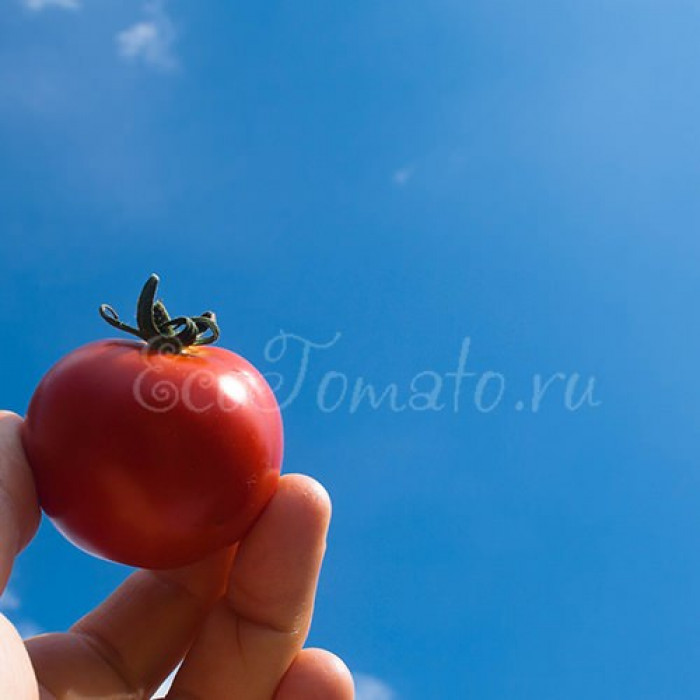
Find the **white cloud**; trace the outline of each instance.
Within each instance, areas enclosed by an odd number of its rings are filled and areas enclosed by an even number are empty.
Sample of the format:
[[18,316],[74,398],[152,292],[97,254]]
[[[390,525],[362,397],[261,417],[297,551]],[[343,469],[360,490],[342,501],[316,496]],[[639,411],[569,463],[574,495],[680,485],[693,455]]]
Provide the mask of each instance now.
[[356,693],[355,700],[396,700],[397,696],[391,688],[381,680],[369,675],[355,673],[353,676],[355,683]]
[[54,7],[71,10],[75,10],[80,8],[80,0],[23,0],[23,4],[29,9],[35,11],[39,11],[49,7]]
[[43,631],[35,622],[25,617],[19,612],[22,605],[21,599],[9,586],[0,596],[0,612],[7,613],[10,620],[16,627],[23,640],[36,635]]
[[163,682],[160,687],[156,690],[154,695],[152,696],[154,700],[157,698],[164,698],[167,694],[170,689],[173,682],[176,674],[180,667],[180,665],[178,665]]
[[26,639],[43,633],[44,631],[41,627],[32,621],[24,618],[23,620],[15,621],[14,624],[22,639]]
[[0,596],[0,611],[6,611],[17,610],[20,608],[21,602],[18,596],[8,587]]
[[415,171],[415,166],[409,165],[394,171],[392,178],[394,183],[400,186],[405,186],[412,177]]
[[141,61],[145,64],[161,70],[171,70],[177,67],[177,60],[173,52],[173,48],[176,37],[176,32],[172,21],[165,9],[163,0],[153,0],[146,3],[144,7],[145,19],[136,23],[120,32],[116,36],[117,49],[119,54],[123,59],[133,62]]

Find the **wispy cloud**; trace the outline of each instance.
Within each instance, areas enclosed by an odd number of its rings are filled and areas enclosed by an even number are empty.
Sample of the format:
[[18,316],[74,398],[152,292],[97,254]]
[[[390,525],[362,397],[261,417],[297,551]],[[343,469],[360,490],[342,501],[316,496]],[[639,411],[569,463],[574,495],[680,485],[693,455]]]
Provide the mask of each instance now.
[[8,586],[0,596],[0,612],[6,613],[11,622],[14,624],[22,638],[26,639],[44,631],[35,622],[23,616],[20,611],[22,606],[22,602],[18,594]]
[[23,4],[29,9],[35,11],[39,11],[51,7],[62,8],[60,9],[77,10],[81,7],[80,0],[22,0]]
[[182,663],[178,664],[155,692],[152,697],[155,700],[161,698],[165,698],[171,687],[175,677]]
[[409,165],[396,170],[393,174],[392,177],[393,182],[399,186],[403,186],[407,184],[414,174],[416,168],[412,165]]
[[174,25],[165,8],[164,0],[153,0],[145,4],[144,11],[146,18],[119,32],[116,36],[117,49],[119,54],[124,60],[132,62],[141,62],[153,68],[161,70],[172,70],[177,67],[178,62],[173,50],[174,44],[177,37]]
[[8,587],[0,596],[0,611],[10,611],[19,609],[21,602],[18,596]]
[[16,628],[23,640],[44,633],[45,630],[31,620],[26,619],[22,619],[15,622]]
[[375,677],[367,674],[355,673],[353,676],[355,682],[356,692],[356,700],[398,700],[395,692],[387,684]]

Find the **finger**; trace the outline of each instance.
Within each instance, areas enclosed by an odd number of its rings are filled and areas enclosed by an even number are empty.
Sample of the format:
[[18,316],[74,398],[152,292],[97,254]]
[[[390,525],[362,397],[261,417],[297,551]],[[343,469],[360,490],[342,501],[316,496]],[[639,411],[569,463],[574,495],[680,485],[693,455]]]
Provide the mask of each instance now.
[[342,660],[335,655],[327,651],[319,649],[303,649],[296,657],[281,682],[273,700],[354,700],[354,683],[349,670]]
[[14,559],[33,537],[39,525],[40,513],[33,478],[21,444],[20,434],[22,419],[14,413],[0,410],[0,593],[4,590],[10,575]]
[[330,500],[325,490],[312,479],[299,475],[287,475],[282,478],[277,492],[253,528],[240,544],[233,566],[226,596],[212,610],[175,679],[170,697],[184,696],[212,700],[235,698],[239,700],[269,700],[306,639],[312,614],[315,593],[330,516]]
[[27,641],[27,646],[40,683],[57,697],[148,697],[185,654],[200,624],[215,601],[224,594],[234,550],[223,550],[192,566],[169,571],[139,571],[133,574],[101,605],[76,623],[68,633],[44,635]]
[[38,700],[39,692],[33,669],[19,633],[1,613],[0,616],[0,698],[15,698],[25,700]]

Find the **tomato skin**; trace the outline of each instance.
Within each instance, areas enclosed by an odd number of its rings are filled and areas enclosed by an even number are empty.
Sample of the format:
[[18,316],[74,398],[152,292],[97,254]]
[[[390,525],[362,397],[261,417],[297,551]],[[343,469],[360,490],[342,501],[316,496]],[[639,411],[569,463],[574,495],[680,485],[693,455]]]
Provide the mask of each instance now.
[[180,567],[241,539],[277,489],[283,450],[282,420],[274,394],[258,371],[242,357],[219,347],[194,347],[175,355],[149,351],[143,342],[108,340],[87,344],[64,357],[44,376],[31,400],[22,433],[23,445],[34,474],[40,503],[57,528],[74,544],[97,556],[137,567],[157,569]]

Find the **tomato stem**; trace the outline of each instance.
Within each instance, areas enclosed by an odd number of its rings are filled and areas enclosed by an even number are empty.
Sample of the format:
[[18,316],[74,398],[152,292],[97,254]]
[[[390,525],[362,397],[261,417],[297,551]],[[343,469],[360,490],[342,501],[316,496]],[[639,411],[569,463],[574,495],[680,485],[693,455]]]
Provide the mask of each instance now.
[[157,274],[152,274],[143,287],[137,305],[137,328],[122,322],[114,309],[106,304],[101,305],[99,311],[101,317],[113,327],[136,336],[147,342],[151,348],[160,352],[178,354],[186,347],[210,344],[217,340],[220,333],[215,314],[209,310],[198,316],[192,317],[182,316],[171,318],[162,301],[156,299],[157,288],[160,280]]

